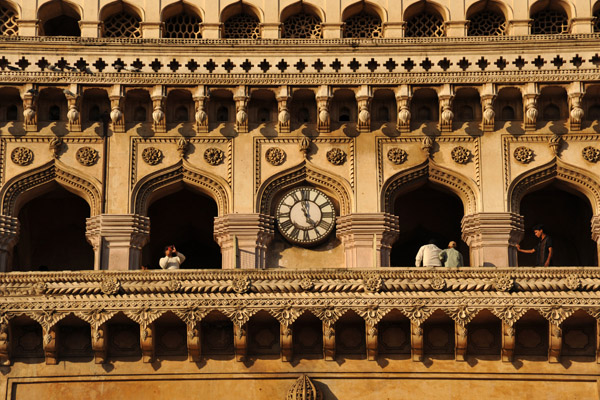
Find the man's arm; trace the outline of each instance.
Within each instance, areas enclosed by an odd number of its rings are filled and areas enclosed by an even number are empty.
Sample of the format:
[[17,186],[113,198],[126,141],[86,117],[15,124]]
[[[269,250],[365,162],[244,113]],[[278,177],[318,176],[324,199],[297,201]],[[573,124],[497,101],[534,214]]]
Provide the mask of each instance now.
[[421,247],[418,252],[415,261],[415,265],[416,267],[420,267],[422,263],[423,255],[424,251],[424,247]]
[[516,247],[517,251],[520,252],[530,254],[535,253],[535,249],[531,249],[525,250],[527,249],[521,249],[519,244],[517,244]]
[[464,266],[464,262],[463,257],[461,253],[459,253],[458,258],[458,265],[459,267],[463,267]]
[[159,264],[162,269],[166,269],[167,267],[168,257],[167,257],[160,258],[159,263]]
[[553,249],[554,248],[550,247],[548,249],[548,256],[544,264],[544,266],[549,266],[550,264],[551,259],[553,254]]
[[442,250],[439,254],[438,258],[439,256],[440,262],[441,260],[443,265],[444,264],[447,258],[447,255],[446,250]]
[[178,256],[180,260],[179,263],[181,264],[185,261],[186,257],[183,254],[179,252],[177,252],[177,256]]

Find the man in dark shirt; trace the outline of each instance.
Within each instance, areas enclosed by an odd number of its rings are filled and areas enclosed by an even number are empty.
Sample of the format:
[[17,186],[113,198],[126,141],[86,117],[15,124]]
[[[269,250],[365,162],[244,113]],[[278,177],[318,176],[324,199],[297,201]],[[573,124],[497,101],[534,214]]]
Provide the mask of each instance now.
[[536,237],[540,239],[538,243],[534,249],[530,249],[526,250],[519,247],[521,246],[517,244],[516,247],[519,252],[531,254],[536,252],[536,265],[542,266],[550,266],[553,254],[553,247],[552,238],[544,232],[544,226],[540,224],[535,226],[534,226],[533,230]]

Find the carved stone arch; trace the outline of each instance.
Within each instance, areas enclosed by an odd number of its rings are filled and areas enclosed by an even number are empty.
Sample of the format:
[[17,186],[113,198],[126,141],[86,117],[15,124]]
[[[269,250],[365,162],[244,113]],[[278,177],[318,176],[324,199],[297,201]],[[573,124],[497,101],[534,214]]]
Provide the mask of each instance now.
[[368,1],[362,0],[360,1],[356,1],[344,8],[342,15],[342,21],[344,21],[348,18],[361,12],[365,11],[372,14],[376,15],[380,18],[382,23],[388,22],[388,18],[387,11],[381,5],[374,1]]
[[22,16],[22,7],[14,0],[3,0],[1,1],[0,2],[0,6],[3,6],[16,13],[17,18],[21,18]]
[[103,21],[115,14],[121,12],[126,12],[131,14],[136,17],[140,18],[141,21],[145,21],[145,14],[144,9],[135,5],[128,1],[124,1],[120,0],[107,3],[100,9],[98,17],[100,21]]
[[257,18],[261,23],[265,21],[264,11],[262,9],[252,2],[242,0],[226,6],[221,10],[220,21],[225,22],[230,18],[236,15],[245,13],[253,16]]
[[465,20],[470,18],[477,13],[485,10],[498,11],[503,14],[507,21],[514,20],[514,14],[513,7],[505,2],[497,0],[472,0],[466,7]]
[[93,177],[86,176],[78,171],[70,168],[57,160],[53,160],[41,166],[18,175],[7,182],[1,192],[0,197],[2,200],[2,215],[17,216],[21,206],[44,191],[46,187],[54,182],[65,188],[67,190],[83,198],[90,205],[90,216],[94,216],[101,213],[102,196],[101,197],[100,183]]
[[526,172],[516,177],[510,185],[507,194],[509,212],[520,213],[520,205],[521,201],[525,195],[556,180],[563,182],[578,192],[586,196],[590,203],[592,208],[593,214],[597,215],[600,211],[600,177],[594,175],[586,171],[555,158],[550,162]]
[[280,16],[280,22],[284,22],[286,19],[295,14],[302,13],[307,13],[312,14],[316,16],[321,19],[321,22],[325,22],[326,15],[323,9],[310,1],[297,1],[282,9]]
[[140,215],[147,215],[148,209],[152,202],[165,195],[170,194],[177,185],[188,185],[214,199],[217,204],[218,212],[219,216],[230,213],[230,192],[228,184],[221,178],[210,173],[196,168],[183,159],[177,163],[171,166],[150,174],[142,179],[134,186],[131,197],[130,212]]
[[201,21],[204,21],[204,10],[196,5],[189,1],[175,0],[170,0],[164,3],[161,12],[161,21],[163,22],[169,18],[182,13],[187,13],[196,17],[200,18]]
[[427,160],[421,164],[400,172],[388,179],[383,187],[381,197],[381,207],[384,212],[393,213],[394,202],[397,196],[403,189],[412,187],[422,181],[429,181],[445,187],[460,198],[463,203],[465,215],[473,214],[478,211],[478,192],[474,184],[466,177],[458,173],[440,166],[430,160]]
[[341,177],[320,169],[306,161],[304,161],[299,164],[275,175],[265,181],[258,191],[256,201],[256,209],[258,213],[269,214],[273,211],[273,204],[278,194],[298,185],[302,183],[310,183],[334,196],[339,205],[339,211],[340,215],[346,215],[351,213],[353,209],[352,190],[347,181]]
[[446,7],[437,2],[433,1],[425,0],[414,0],[404,8],[403,13],[403,20],[406,21],[411,18],[423,12],[432,12],[436,13],[445,21],[450,21],[451,19],[450,10]]
[[564,11],[569,19],[577,17],[576,7],[572,1],[568,0],[556,0],[552,1],[542,0],[538,0],[531,3],[529,10],[529,15],[532,16],[536,13],[545,9],[548,7],[551,9]]

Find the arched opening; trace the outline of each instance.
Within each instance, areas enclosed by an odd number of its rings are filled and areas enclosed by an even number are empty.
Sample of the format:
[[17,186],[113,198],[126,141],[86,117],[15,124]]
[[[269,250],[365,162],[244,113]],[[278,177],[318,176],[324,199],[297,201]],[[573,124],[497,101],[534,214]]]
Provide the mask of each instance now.
[[[545,232],[552,238],[553,250],[551,265],[562,266],[597,266],[597,245],[591,238],[591,220],[593,213],[590,203],[584,196],[561,183],[556,181],[543,188],[525,195],[521,201],[520,208],[520,214],[525,218],[525,235],[520,247],[527,249],[535,248],[540,240],[534,236],[533,227],[543,223]],[[518,253],[519,265],[537,265],[536,254]]]
[[187,328],[185,323],[172,312],[169,311],[162,315],[154,322],[155,330],[155,352],[158,360],[165,360],[182,361],[186,360],[188,355],[187,344]]
[[279,358],[281,352],[280,339],[280,324],[272,315],[265,311],[260,311],[251,317],[248,323],[248,355],[252,357],[271,358]]
[[531,24],[531,34],[535,35],[560,34],[568,33],[569,27],[569,16],[565,7],[560,0],[546,0],[544,1],[539,1],[532,6],[530,10],[531,19],[533,20]]
[[41,325],[29,317],[24,315],[20,315],[10,320],[11,358],[12,359],[29,363],[42,362],[44,358],[43,339],[43,333]]
[[17,12],[11,7],[0,3],[0,36],[18,36],[18,26],[17,22],[18,18]]
[[576,310],[570,317],[565,320],[561,326],[562,330],[562,340],[561,359],[565,359],[591,362],[595,361],[595,353],[597,337],[596,332],[596,327],[597,323],[595,318],[582,310]]
[[141,38],[142,34],[141,23],[142,19],[140,15],[134,7],[122,1],[118,1],[110,4],[103,8],[100,14],[100,18],[103,23],[102,37],[123,38]]
[[591,85],[586,87],[584,96],[583,97],[582,104],[584,111],[584,118],[589,124],[593,124],[594,121],[600,121],[600,85]]
[[83,363],[92,361],[94,355],[92,350],[91,335],[91,328],[89,324],[77,317],[71,314],[60,321],[58,325],[57,333],[60,339],[60,344],[58,356],[60,360]]
[[[550,86],[542,88],[538,101],[539,117],[540,121],[547,122],[553,122],[552,126],[564,126],[566,131],[566,123],[569,113],[567,92],[564,88],[556,86]],[[557,124],[557,120],[562,122]]]
[[455,347],[455,323],[446,313],[441,310],[436,310],[423,324],[423,350],[425,355],[433,359],[454,359]]
[[335,324],[336,344],[336,354],[339,359],[366,359],[366,332],[364,319],[357,315],[354,311],[350,310],[340,317]]
[[91,125],[104,121],[108,122],[109,114],[111,106],[107,91],[103,89],[95,88],[91,88],[84,91],[81,106],[84,123]]
[[202,38],[202,20],[200,16],[199,11],[190,5],[182,1],[181,1],[168,6],[164,9],[162,14],[163,24],[163,38],[188,38],[197,39]]
[[208,103],[208,109],[209,121],[216,121],[217,125],[219,124],[232,122],[235,115],[236,107],[235,103],[233,99],[233,95],[231,91],[222,89],[216,89],[211,91]]
[[126,92],[125,105],[125,121],[135,123],[146,122],[150,120],[150,110],[152,110],[152,101],[147,90],[141,89],[134,89]]
[[596,2],[593,8],[593,32],[598,33],[596,32],[600,32],[600,2]]
[[484,0],[473,4],[467,11],[466,16],[467,14],[468,25],[467,36],[502,36],[506,34],[507,26],[507,19],[502,4],[494,1]]
[[300,1],[285,8],[281,13],[280,19],[283,23],[281,37],[286,38],[317,39],[322,38],[322,14],[319,9],[302,1]]
[[506,87],[499,90],[497,97],[493,104],[496,115],[496,121],[499,126],[505,125],[511,121],[516,121],[520,124],[523,119],[523,106],[522,95],[519,89],[512,87]]
[[276,119],[277,111],[277,101],[274,92],[270,90],[259,89],[252,92],[248,105],[249,121],[253,128],[254,127],[274,121]]
[[481,121],[482,117],[481,105],[481,101],[479,93],[476,89],[468,87],[470,88],[461,88],[457,90],[453,103],[453,107],[455,114],[454,124],[455,122],[455,128],[477,126],[477,122]]
[[296,129],[305,124],[315,124],[317,117],[317,106],[314,91],[307,89],[297,89],[299,90],[294,90],[290,104],[291,119],[292,129]]
[[231,359],[234,355],[234,349],[233,324],[231,320],[221,313],[217,311],[211,311],[201,322],[201,337],[202,342],[201,353],[215,359]]
[[72,4],[68,2],[60,0],[54,0],[40,7],[38,13],[38,17],[40,21],[40,35],[45,36],[81,36],[81,31],[79,25],[81,18],[79,10]]
[[417,129],[424,124],[430,124],[437,125],[439,119],[438,115],[439,111],[439,105],[437,93],[432,88],[421,88],[415,90],[410,106],[411,108],[411,113],[414,117],[411,119],[413,124],[412,129]]
[[323,333],[322,322],[313,314],[307,311],[306,311],[298,317],[292,325],[293,337],[293,351],[296,360],[299,359],[323,359]]
[[339,122],[338,126],[347,123],[355,123],[357,120],[357,104],[354,92],[348,89],[340,89],[335,92],[331,102],[332,120]]
[[444,19],[439,9],[431,3],[426,1],[421,1],[412,5],[405,10],[404,17],[406,22],[405,37],[442,37],[446,35]]
[[19,240],[14,249],[13,258],[13,271],[33,271],[48,270],[52,271],[71,270],[84,270],[93,269],[94,263],[94,253],[92,247],[86,240],[86,218],[90,217],[90,207],[86,201],[53,182],[50,190],[24,204],[18,214],[20,225],[20,233]]
[[38,105],[39,121],[62,121],[66,120],[67,108],[67,101],[65,95],[61,89],[57,88],[46,88],[41,90],[38,101]]
[[378,324],[378,352],[380,356],[390,359],[406,359],[410,358],[411,350],[411,337],[410,330],[411,324],[409,319],[399,311],[395,309],[384,316]]
[[[159,268],[158,263],[160,258],[164,257],[164,247],[170,245],[174,245],[187,258],[181,266],[182,269],[216,269],[221,268],[221,255],[220,248],[213,239],[214,225],[214,219],[218,214],[217,205],[214,200],[187,187],[183,186],[179,190],[157,200],[151,204],[148,210],[148,217],[150,218],[151,230],[149,243],[143,248],[143,264],[155,268]],[[181,211],[185,209],[185,216]]]
[[229,117],[229,111],[227,107],[223,106],[221,106],[217,111],[217,122],[221,123],[228,122],[229,122],[230,118]]
[[467,326],[467,332],[468,336],[467,343],[467,354],[469,357],[483,360],[499,360],[501,355],[502,333],[502,321],[488,310],[482,310],[477,314]]
[[19,115],[23,113],[18,112],[22,107],[22,102],[19,91],[15,88],[8,87],[6,88],[0,88],[0,121],[4,122],[11,121],[15,121],[19,120]]
[[241,1],[240,1],[229,6],[222,11],[221,18],[223,25],[222,37],[229,39],[261,39],[261,34],[260,19],[258,11],[253,7]]
[[383,38],[383,24],[381,10],[369,3],[362,1],[347,8],[343,13],[342,18],[344,22],[343,35],[344,38],[353,38],[357,39],[366,38]]
[[542,361],[547,360],[548,356],[549,329],[548,322],[538,311],[532,310],[528,310],[515,324],[515,343],[514,354],[516,359],[521,359],[535,361]]
[[381,89],[375,91],[371,105],[372,113],[374,117],[372,121],[376,123],[372,124],[374,129],[378,127],[374,124],[382,125],[388,123],[396,123],[396,111],[397,107],[396,103],[396,99],[393,91],[389,89]]
[[194,114],[195,106],[190,90],[177,89],[169,92],[166,101],[166,120],[168,124],[177,124],[190,122],[190,116]]
[[469,265],[469,247],[461,240],[461,222],[464,215],[464,207],[460,198],[441,187],[430,182],[426,182],[419,187],[403,194],[398,195],[394,202],[394,213],[400,217],[400,236],[393,246],[391,254],[391,266],[415,266],[415,258],[421,246],[426,244],[431,240],[435,240],[438,247],[445,249],[450,241],[456,241],[457,249],[462,254],[465,265]]

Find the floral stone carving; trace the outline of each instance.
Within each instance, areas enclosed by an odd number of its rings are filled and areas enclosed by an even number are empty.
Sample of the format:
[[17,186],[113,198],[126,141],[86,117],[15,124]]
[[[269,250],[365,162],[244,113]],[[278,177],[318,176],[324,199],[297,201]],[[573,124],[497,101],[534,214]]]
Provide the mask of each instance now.
[[237,278],[232,281],[232,285],[231,286],[233,290],[237,293],[245,293],[249,290],[250,286],[250,280],[246,277],[240,277],[242,278]]
[[534,153],[532,149],[524,146],[521,146],[516,148],[513,154],[515,159],[519,162],[525,164],[530,163],[533,159],[533,157]]
[[347,157],[345,152],[342,150],[338,148],[334,148],[330,150],[329,150],[326,155],[329,162],[334,165],[343,165],[345,162]]
[[300,282],[300,286],[304,291],[308,291],[314,288],[314,283],[311,279],[304,277]]
[[147,164],[151,165],[155,165],[161,162],[163,158],[163,154],[162,151],[156,148],[152,147],[147,147],[149,148],[144,149],[142,153],[142,158]]
[[586,146],[582,151],[582,155],[585,160],[589,162],[596,163],[600,160],[600,149],[595,148],[591,146]]
[[90,147],[81,147],[76,153],[76,158],[78,162],[82,165],[87,166],[91,166],[95,164],[99,159],[99,155],[98,151]]
[[372,274],[374,275],[369,275],[365,276],[364,281],[365,291],[368,292],[377,292],[381,291],[383,285],[383,281],[381,276],[378,274]]
[[444,289],[446,285],[446,280],[440,277],[436,277],[432,279],[430,283],[432,289],[439,291]]
[[112,295],[118,293],[121,287],[121,285],[118,279],[114,278],[105,278],[101,283],[100,290],[101,288],[102,293],[109,295]]
[[323,395],[313,383],[310,378],[303,374],[290,388],[287,393],[286,400],[323,400]]
[[284,150],[280,148],[275,147],[271,147],[273,148],[270,148],[266,151],[265,156],[266,160],[271,164],[275,166],[278,166],[284,163],[286,158],[286,154]]
[[25,147],[17,147],[12,151],[11,155],[11,159],[16,165],[26,166],[32,163],[34,156],[33,151]]
[[204,159],[207,163],[211,165],[216,166],[222,163],[223,161],[225,156],[224,151],[216,148],[208,148],[204,153]]
[[388,151],[387,156],[388,160],[394,164],[399,165],[403,163],[407,160],[408,154],[406,151],[400,148],[392,148]]
[[469,161],[471,157],[471,151],[461,146],[457,146],[452,150],[451,155],[452,158],[456,163],[461,164],[467,164]]

